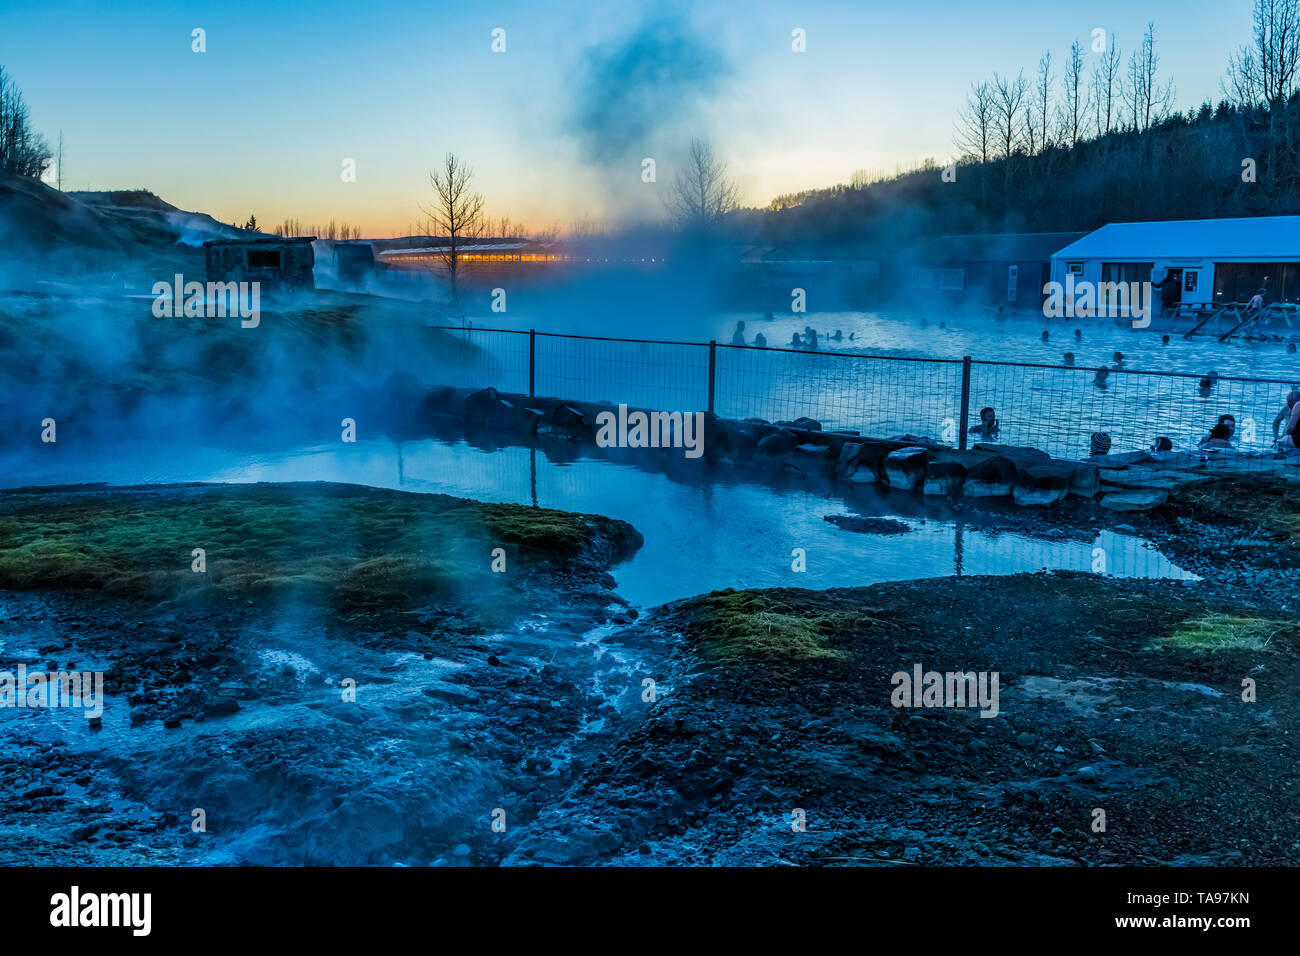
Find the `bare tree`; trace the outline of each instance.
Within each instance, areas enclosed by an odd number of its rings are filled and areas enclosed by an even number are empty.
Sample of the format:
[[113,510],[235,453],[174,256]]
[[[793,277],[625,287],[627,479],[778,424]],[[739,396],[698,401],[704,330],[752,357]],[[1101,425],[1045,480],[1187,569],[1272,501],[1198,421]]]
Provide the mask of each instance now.
[[1017,135],[1017,119],[1024,104],[1028,91],[1028,85],[1021,70],[1015,79],[1005,78],[995,73],[992,87],[993,99],[993,129],[995,140],[1000,149],[1000,156],[1005,159],[1011,157],[1018,147],[1021,138]]
[[1297,88],[1297,81],[1300,76],[1300,0],[1256,0],[1253,13],[1253,42],[1231,56],[1225,90],[1243,107],[1252,107],[1262,102],[1272,106],[1286,101]]
[[1076,39],[1072,44],[1070,51],[1070,58],[1066,65],[1064,79],[1065,103],[1063,113],[1063,137],[1072,148],[1077,145],[1081,135],[1085,116],[1085,102],[1083,96],[1083,61],[1080,43]]
[[954,141],[963,154],[976,156],[982,164],[989,162],[994,114],[994,102],[991,88],[987,82],[973,83],[967,95],[965,107],[958,120]]
[[1139,131],[1145,130],[1166,118],[1174,102],[1174,88],[1172,79],[1162,87],[1158,83],[1157,76],[1159,57],[1155,50],[1154,24],[1149,22],[1140,47],[1132,52],[1129,59],[1126,98],[1129,104],[1132,127]]
[[440,169],[430,173],[430,180],[435,192],[435,200],[429,208],[421,207],[434,229],[445,241],[436,254],[442,259],[448,275],[453,303],[459,299],[458,274],[463,246],[481,236],[485,222],[483,196],[471,190],[473,171],[452,153],[447,152]]
[[1098,64],[1093,70],[1091,96],[1095,111],[1095,126],[1097,135],[1104,135],[1111,132],[1117,122],[1120,102],[1122,97],[1121,88],[1123,80],[1121,72],[1122,56],[1112,34]]
[[0,66],[0,171],[12,173],[27,177],[38,178],[42,176],[51,160],[51,154],[46,140],[32,130],[27,105],[21,92]]
[[726,175],[726,163],[716,159],[708,142],[697,138],[691,144],[684,169],[677,174],[667,203],[669,211],[680,227],[713,225],[739,206],[739,188]]
[[1035,95],[1035,102],[1039,132],[1039,144],[1041,149],[1047,149],[1050,144],[1049,127],[1049,118],[1051,110],[1051,98],[1050,94],[1052,57],[1050,50],[1044,52],[1039,62],[1039,70]]

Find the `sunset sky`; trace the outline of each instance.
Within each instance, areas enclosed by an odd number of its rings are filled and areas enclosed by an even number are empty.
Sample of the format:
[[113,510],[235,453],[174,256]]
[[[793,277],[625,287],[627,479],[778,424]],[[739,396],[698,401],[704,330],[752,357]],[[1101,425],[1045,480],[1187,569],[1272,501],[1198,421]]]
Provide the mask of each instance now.
[[[490,211],[536,226],[660,216],[675,160],[693,136],[707,136],[729,164],[747,205],[765,205],[777,194],[846,181],[856,168],[890,172],[929,157],[944,162],[953,156],[953,124],[971,81],[1021,69],[1032,75],[1043,49],[1051,48],[1058,77],[1074,38],[1087,49],[1093,27],[1111,30],[1125,56],[1154,19],[1163,75],[1175,78],[1180,108],[1218,97],[1228,54],[1249,39],[1251,0],[1115,2],[879,2],[625,3],[600,9],[574,2],[266,3],[83,3],[0,0],[0,61],[26,94],[35,126],[53,143],[62,129],[65,142],[65,188],[148,188],[178,206],[241,222],[252,212],[265,227],[282,220],[360,222],[367,236],[405,232],[428,197],[428,170],[449,149],[471,164]],[[658,183],[641,182],[642,158],[656,158]],[[206,30],[206,53],[191,52],[193,28]],[[807,53],[791,51],[793,29],[806,31]],[[343,160],[356,160],[356,183],[341,181]],[[493,29],[505,29],[506,52],[491,51]]]

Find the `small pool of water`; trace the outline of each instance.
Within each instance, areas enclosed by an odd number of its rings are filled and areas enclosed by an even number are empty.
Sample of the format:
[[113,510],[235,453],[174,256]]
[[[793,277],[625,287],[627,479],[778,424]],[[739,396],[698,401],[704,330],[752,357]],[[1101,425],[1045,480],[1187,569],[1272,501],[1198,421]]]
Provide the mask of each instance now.
[[[908,533],[884,536],[846,531],[826,521],[825,516],[857,513],[851,502],[814,491],[736,482],[694,483],[599,459],[552,463],[542,451],[516,447],[487,452],[465,444],[426,440],[397,446],[384,442],[306,449],[287,456],[246,461],[204,477],[222,481],[329,480],[601,514],[628,521],[642,533],[646,543],[630,561],[613,570],[620,594],[633,603],[649,606],[721,588],[803,587],[816,589],[859,586],[878,582],[952,575],[1007,574],[1045,569],[1096,571],[1127,577],[1194,579],[1139,537],[1103,530],[1093,539],[1045,538],[973,527],[956,520],[895,516],[911,529]],[[795,572],[796,550],[802,548],[805,570]]]
[[[952,575],[1008,574],[1045,569],[1091,571],[1126,577],[1195,579],[1139,537],[1102,529],[1091,541],[1064,535],[1041,537],[937,516],[915,502],[908,513],[893,513],[873,495],[849,490],[838,496],[821,491],[725,480],[705,482],[679,480],[601,458],[553,461],[541,450],[515,446],[488,451],[467,444],[430,439],[403,443],[376,441],[303,448],[286,454],[222,455],[212,451],[123,463],[78,461],[75,474],[53,466],[10,475],[10,485],[97,481],[113,483],[200,481],[334,481],[605,515],[629,521],[646,539],[634,558],[613,570],[621,596],[643,608],[721,588],[803,587],[818,589]],[[905,534],[881,535],[846,531],[826,521],[825,516],[861,513],[895,517],[911,529]],[[795,571],[796,549],[802,549],[805,571]]]

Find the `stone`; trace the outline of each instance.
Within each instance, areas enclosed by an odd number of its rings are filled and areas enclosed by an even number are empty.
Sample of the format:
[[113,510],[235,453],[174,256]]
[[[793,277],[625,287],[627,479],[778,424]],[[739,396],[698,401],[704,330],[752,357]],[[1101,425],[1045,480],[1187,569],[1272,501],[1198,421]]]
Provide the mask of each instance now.
[[798,438],[792,431],[782,430],[766,436],[759,441],[756,447],[757,453],[769,456],[784,456],[793,450],[798,443]]
[[951,497],[961,493],[967,471],[966,467],[959,462],[953,461],[929,461],[922,490],[925,495],[946,496]]
[[785,428],[791,428],[809,431],[822,431],[822,424],[816,420],[806,417],[800,417],[792,421],[778,421],[775,425]]
[[548,433],[562,437],[575,438],[594,438],[594,422],[580,410],[570,405],[561,404],[556,406],[553,410],[546,429]]
[[968,467],[963,488],[963,495],[968,498],[991,497],[1004,497],[1011,494],[1017,477],[1016,465],[1009,459],[1002,456],[994,456],[978,462]]
[[1136,491],[1117,492],[1106,494],[1100,499],[1099,504],[1110,510],[1122,512],[1145,511],[1165,504],[1168,498],[1168,492],[1161,490],[1152,490],[1148,491],[1134,490]]
[[1052,464],[1028,466],[1020,471],[1013,492],[1015,503],[1022,506],[1038,506],[1054,504],[1064,499],[1068,493],[1072,475],[1069,468]]
[[915,490],[923,483],[929,458],[929,450],[919,447],[908,447],[888,453],[884,459],[884,472],[890,487],[902,490]]

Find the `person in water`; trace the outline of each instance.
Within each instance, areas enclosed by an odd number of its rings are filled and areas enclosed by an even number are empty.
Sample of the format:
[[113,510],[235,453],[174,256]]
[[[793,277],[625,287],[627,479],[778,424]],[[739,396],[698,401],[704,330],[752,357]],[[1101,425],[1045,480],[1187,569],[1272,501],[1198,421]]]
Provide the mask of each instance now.
[[767,346],[767,342],[766,338],[762,332],[760,332],[755,335],[754,344],[757,347],[764,348]]
[[792,348],[798,349],[803,347],[803,343],[798,332],[794,332],[789,346]]
[[1276,442],[1285,431],[1280,434],[1279,429],[1289,422],[1292,411],[1300,400],[1300,385],[1288,392],[1285,398],[1285,404],[1273,421],[1273,437]]
[[1235,417],[1229,414],[1225,414],[1220,416],[1209,434],[1198,443],[1198,448],[1229,448],[1233,447],[1236,424]]
[[1283,432],[1278,444],[1280,449],[1286,450],[1300,448],[1300,395],[1298,395],[1297,400],[1291,407],[1291,413],[1284,427]]
[[807,346],[810,350],[818,350],[818,335],[815,329],[808,327],[805,331],[805,338]]
[[737,322],[735,331],[733,334],[732,345],[746,345],[745,332],[745,322],[741,320]]
[[1000,431],[1000,423],[997,419],[994,407],[985,407],[979,413],[980,419],[979,423],[970,427],[966,433],[970,436],[974,436],[986,441],[990,440],[998,436]]

